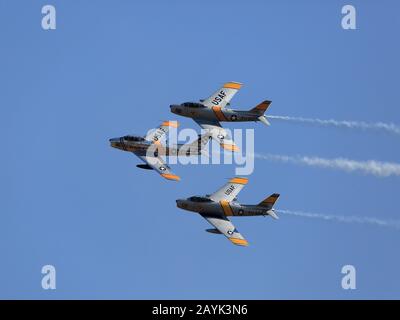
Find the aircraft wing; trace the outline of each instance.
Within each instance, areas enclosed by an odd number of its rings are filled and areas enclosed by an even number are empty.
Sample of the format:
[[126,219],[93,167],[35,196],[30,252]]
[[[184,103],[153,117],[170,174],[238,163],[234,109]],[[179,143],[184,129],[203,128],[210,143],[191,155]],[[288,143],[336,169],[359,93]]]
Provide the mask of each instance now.
[[237,147],[227,132],[221,125],[217,120],[213,120],[195,119],[193,120],[202,128],[208,131],[213,139],[217,141],[221,146],[222,147],[227,150],[237,152],[239,151],[239,147]]
[[174,174],[171,170],[169,166],[165,163],[161,157],[157,157],[145,155],[144,156],[135,154],[139,157],[139,158],[160,174],[163,177],[169,180],[173,180],[178,181],[180,180],[180,177]]
[[247,241],[238,231],[232,223],[227,217],[217,217],[205,215],[201,215],[220,232],[228,238],[233,244],[241,246],[248,246],[248,242]]
[[230,101],[239,89],[241,88],[242,84],[237,82],[228,82],[223,85],[223,87],[218,90],[214,93],[208,98],[201,102],[206,106],[209,107],[216,107],[225,108],[225,107]]
[[230,202],[234,200],[242,189],[248,182],[248,178],[236,177],[231,179],[230,179],[228,183],[227,183],[221,188],[209,196],[210,199],[216,202],[224,201],[225,202]]
[[204,149],[208,142],[211,137],[210,133],[206,133],[198,136],[198,139],[193,141],[193,142],[182,145],[179,148],[179,155],[192,155],[201,154],[202,152],[207,155],[209,155],[208,154],[205,149]]
[[176,121],[164,121],[157,129],[149,130],[149,131],[145,137],[146,140],[155,143],[159,143],[160,139],[164,137],[168,132],[170,128],[170,127],[177,128],[178,126],[178,122]]

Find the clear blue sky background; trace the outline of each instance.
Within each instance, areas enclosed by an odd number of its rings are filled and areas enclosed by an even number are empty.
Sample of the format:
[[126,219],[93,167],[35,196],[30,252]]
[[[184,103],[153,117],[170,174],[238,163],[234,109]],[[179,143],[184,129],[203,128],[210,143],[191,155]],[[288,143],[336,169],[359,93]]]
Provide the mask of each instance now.
[[[162,120],[179,120],[182,127],[199,128],[189,119],[179,118],[168,111],[171,103],[204,98],[226,81],[239,81],[245,84],[231,103],[239,109],[249,109],[264,99],[272,99],[269,114],[400,123],[399,58],[399,4],[395,1],[202,1],[198,3],[183,1],[13,1],[0,0],[0,133],[2,138],[0,164],[0,298],[180,298],[272,299],[277,298],[400,298],[399,255],[400,231],[368,225],[344,224],[282,215],[279,221],[261,217],[234,219],[235,224],[251,243],[248,248],[236,247],[222,237],[203,232],[209,225],[201,217],[176,208],[174,199],[214,191],[235,174],[233,165],[197,166],[173,166],[183,180],[179,183],[162,180],[157,174],[136,168],[137,158],[109,147],[108,138],[126,134],[143,134]],[[398,219],[399,177],[380,178],[359,174],[269,162],[258,159],[249,183],[239,196],[242,203],[256,203],[272,192],[282,193],[277,208],[344,215],[373,216],[384,219]],[[400,161],[399,138],[393,135],[297,125],[272,121],[270,128],[254,123],[226,125],[230,128],[255,128],[257,153],[300,154],[331,158],[340,156],[358,160]],[[41,27],[41,7],[49,2],[57,8],[57,31],[44,31]],[[341,7],[350,2],[357,11],[357,31],[346,31],[341,28]],[[41,266],[53,264],[57,271],[57,290],[44,291],[41,287]],[[357,290],[341,289],[341,266],[351,264],[357,268]]]

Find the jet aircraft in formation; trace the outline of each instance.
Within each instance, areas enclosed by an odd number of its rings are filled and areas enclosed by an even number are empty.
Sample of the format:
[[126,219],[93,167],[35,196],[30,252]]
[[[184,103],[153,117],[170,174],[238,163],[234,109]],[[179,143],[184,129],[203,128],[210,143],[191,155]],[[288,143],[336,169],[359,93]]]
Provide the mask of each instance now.
[[[168,132],[170,127],[178,128],[178,123],[174,121],[164,121],[161,126],[144,136],[136,136],[128,135],[110,139],[109,141],[112,147],[133,153],[145,163],[136,165],[140,168],[155,170],[163,177],[169,180],[179,181],[180,177],[173,173],[162,157],[167,156],[187,156],[207,154],[205,148],[209,139],[214,138],[225,150],[234,151],[240,151],[225,129],[221,126],[220,122],[260,121],[266,125],[270,125],[264,114],[272,102],[265,100],[253,108],[247,111],[236,110],[228,108],[230,101],[241,87],[239,82],[228,82],[208,98],[199,102],[187,102],[180,104],[174,104],[170,106],[171,112],[175,114],[191,118],[203,128],[205,133],[198,136],[197,140],[187,144],[165,145],[161,142]],[[241,177],[236,177],[231,179],[221,188],[212,194],[203,196],[193,196],[186,199],[180,199],[176,200],[177,207],[189,211],[197,212],[215,228],[205,230],[211,233],[222,234],[228,238],[234,245],[247,246],[248,242],[238,231],[228,217],[259,216],[264,216],[268,215],[275,219],[278,219],[273,207],[280,194],[274,193],[256,205],[247,205],[238,203],[236,198],[238,194],[247,183],[249,179]]]
[[272,102],[268,100],[263,101],[255,107],[247,111],[235,110],[228,108],[230,101],[242,86],[242,84],[237,82],[227,82],[219,89],[208,98],[199,102],[187,102],[180,104],[174,104],[170,106],[171,112],[183,116],[191,118],[201,127],[211,133],[212,138],[216,140],[224,149],[232,151],[240,151],[225,129],[221,126],[220,122],[237,122],[260,121],[266,125],[270,125],[264,114]]
[[204,148],[211,137],[206,133],[191,143],[185,144],[180,144],[171,146],[162,144],[161,141],[168,132],[170,127],[178,128],[178,122],[172,121],[164,121],[160,127],[155,130],[151,131],[145,136],[134,136],[130,135],[109,139],[110,145],[115,148],[125,151],[131,152],[141,159],[145,164],[138,164],[137,167],[144,169],[154,170],[160,174],[163,177],[169,180],[179,181],[180,177],[172,172],[169,166],[164,161],[162,157],[165,156],[184,156],[201,155],[205,149]]
[[212,194],[203,196],[193,196],[186,199],[176,199],[177,207],[189,211],[197,212],[211,224],[215,228],[205,230],[212,233],[222,234],[228,238],[234,245],[247,246],[248,242],[238,231],[228,217],[235,216],[235,217],[254,216],[264,216],[268,215],[275,219],[278,219],[273,207],[280,194],[275,193],[269,196],[258,204],[254,205],[239,204],[236,198],[238,194],[248,182],[248,178],[236,177],[229,180],[229,182]]

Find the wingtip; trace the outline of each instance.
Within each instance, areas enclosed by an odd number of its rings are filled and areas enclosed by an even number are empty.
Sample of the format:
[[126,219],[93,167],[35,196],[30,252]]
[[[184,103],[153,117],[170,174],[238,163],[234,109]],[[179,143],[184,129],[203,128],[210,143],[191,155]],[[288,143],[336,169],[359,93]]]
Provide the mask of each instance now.
[[248,183],[248,178],[242,177],[235,177],[229,180],[230,183],[244,184],[244,185]]
[[176,128],[179,126],[179,122],[177,121],[163,121],[162,125],[164,126],[168,126]]
[[240,151],[239,147],[234,144],[230,144],[222,143],[220,144],[223,149],[234,152],[238,152]]
[[180,177],[176,175],[172,174],[161,174],[161,177],[162,175],[165,179],[170,180],[176,181],[180,181]]
[[231,82],[226,82],[223,87],[226,88],[235,89],[239,90],[243,84],[238,82],[230,81]]
[[238,238],[229,238],[230,241],[234,244],[240,246],[248,246],[249,244],[247,240]]

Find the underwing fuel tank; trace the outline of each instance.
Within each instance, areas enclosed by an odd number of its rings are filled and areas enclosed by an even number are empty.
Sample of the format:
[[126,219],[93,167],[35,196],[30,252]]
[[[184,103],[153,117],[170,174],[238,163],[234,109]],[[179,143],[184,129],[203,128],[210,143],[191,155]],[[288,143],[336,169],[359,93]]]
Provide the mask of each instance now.
[[147,164],[137,164],[139,165],[135,165],[139,168],[149,170],[155,170]]
[[212,228],[214,229],[206,229],[207,232],[215,234],[222,234],[219,230]]

